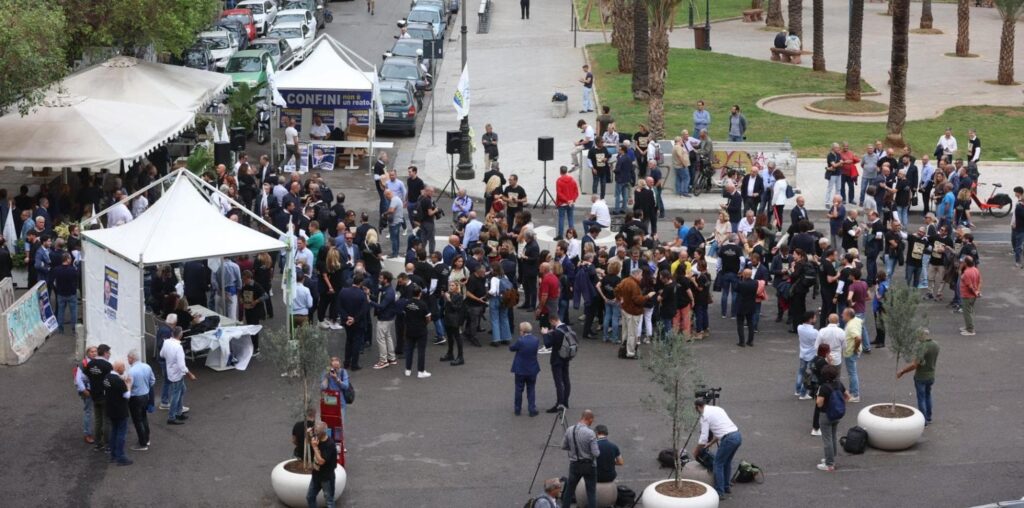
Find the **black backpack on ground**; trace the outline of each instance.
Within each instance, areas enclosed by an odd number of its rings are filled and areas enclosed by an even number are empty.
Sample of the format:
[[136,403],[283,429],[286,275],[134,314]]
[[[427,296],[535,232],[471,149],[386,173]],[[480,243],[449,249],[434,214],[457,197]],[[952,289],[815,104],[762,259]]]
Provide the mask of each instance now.
[[847,453],[854,454],[863,454],[866,448],[868,439],[868,432],[859,426],[855,426],[850,428],[846,436],[840,438],[840,444]]

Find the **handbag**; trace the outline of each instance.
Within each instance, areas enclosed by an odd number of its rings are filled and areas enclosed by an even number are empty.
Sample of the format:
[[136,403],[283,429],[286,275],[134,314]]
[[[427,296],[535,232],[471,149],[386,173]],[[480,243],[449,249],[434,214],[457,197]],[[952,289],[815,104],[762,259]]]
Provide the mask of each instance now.
[[356,393],[350,377],[348,383],[348,388],[342,390],[342,394],[346,405],[354,403]]
[[721,276],[719,275],[720,276],[716,276],[713,282],[713,286],[712,288],[714,292],[720,292],[722,291],[723,281]]

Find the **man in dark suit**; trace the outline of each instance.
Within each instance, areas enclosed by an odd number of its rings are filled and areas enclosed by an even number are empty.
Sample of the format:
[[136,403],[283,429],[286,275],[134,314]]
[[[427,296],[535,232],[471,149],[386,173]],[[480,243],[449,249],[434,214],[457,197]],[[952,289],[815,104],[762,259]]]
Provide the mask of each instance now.
[[360,352],[364,339],[362,321],[370,318],[369,310],[370,310],[369,298],[363,287],[363,274],[359,273],[354,275],[352,285],[344,288],[338,294],[338,305],[340,313],[340,318],[346,333],[344,367],[352,371],[360,370],[359,361]]
[[190,304],[207,305],[207,292],[211,286],[211,271],[205,260],[193,260],[185,263],[183,270],[184,295]]
[[649,223],[649,232],[652,236],[657,233],[657,225],[658,211],[656,198],[652,189],[654,184],[653,178],[649,177],[638,181],[638,186],[634,194],[634,210],[638,210],[642,212],[644,220]]
[[535,309],[537,302],[537,280],[539,268],[539,262],[540,250],[534,234],[532,230],[525,232],[525,241],[524,252],[519,261],[519,267],[520,281],[522,285],[524,294],[524,302],[520,307],[520,309],[531,311]]
[[344,231],[344,242],[338,247],[343,274],[342,276],[344,285],[349,285],[355,265],[361,258],[361,251],[354,241],[354,234],[349,231]]
[[[738,346],[742,347],[747,346],[753,346],[753,341],[755,326],[753,319],[756,308],[756,296],[758,287],[758,283],[752,277],[752,270],[748,268],[742,271],[740,281],[736,286],[737,301],[736,306],[736,317],[738,336]],[[745,321],[747,326],[746,333],[746,343],[744,343],[744,333]]]
[[557,413],[560,406],[569,407],[568,402],[571,390],[571,385],[569,373],[569,365],[572,358],[562,358],[560,354],[561,347],[568,329],[568,325],[560,321],[556,312],[547,316],[552,329],[542,328],[545,346],[550,349],[550,364],[556,391],[556,404],[546,411],[549,413]]
[[723,192],[723,196],[727,201],[721,207],[727,212],[731,225],[731,231],[735,234],[738,230],[738,226],[743,214],[742,195],[731,180],[728,180],[725,188]]
[[743,214],[752,209],[756,212],[760,203],[761,197],[764,192],[764,182],[758,172],[757,168],[752,166],[747,174],[743,177],[741,185],[741,191],[743,199]]
[[796,207],[791,210],[791,224],[787,232],[792,237],[796,232],[796,225],[808,218],[808,213],[805,207],[805,198],[801,195],[796,197]]
[[522,322],[519,326],[520,336],[514,343],[509,346],[509,350],[516,353],[512,364],[511,371],[515,376],[514,412],[517,416],[521,414],[522,398],[522,393],[525,388],[527,394],[528,408],[528,413],[530,417],[538,416],[535,397],[535,388],[537,377],[540,371],[538,356],[539,340],[532,333],[532,325],[528,322]]

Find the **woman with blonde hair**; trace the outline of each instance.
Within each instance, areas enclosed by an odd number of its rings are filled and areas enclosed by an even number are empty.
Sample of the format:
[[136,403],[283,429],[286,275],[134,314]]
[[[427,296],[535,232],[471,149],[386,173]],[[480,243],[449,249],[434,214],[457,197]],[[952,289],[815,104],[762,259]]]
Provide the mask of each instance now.
[[343,287],[343,273],[340,253],[336,247],[330,246],[326,254],[320,276],[322,281],[320,287],[321,292],[318,304],[317,317],[321,328],[341,329],[342,325],[338,322],[337,295]]
[[715,257],[720,246],[724,244],[730,233],[732,233],[732,227],[729,221],[728,213],[723,210],[719,212],[715,225],[715,228],[713,234],[713,240],[708,249],[707,255],[710,257]]
[[614,293],[615,289],[622,280],[620,276],[622,265],[618,258],[612,258],[608,263],[606,272],[599,279],[597,286],[599,296],[605,301],[604,317],[602,321],[602,338],[604,342],[620,343],[620,329],[621,307]]
[[[266,252],[256,255],[253,265],[254,281],[269,292],[272,293],[272,285],[274,265],[271,255]],[[273,319],[274,316],[272,302],[274,298],[272,297],[263,301],[268,319]]]

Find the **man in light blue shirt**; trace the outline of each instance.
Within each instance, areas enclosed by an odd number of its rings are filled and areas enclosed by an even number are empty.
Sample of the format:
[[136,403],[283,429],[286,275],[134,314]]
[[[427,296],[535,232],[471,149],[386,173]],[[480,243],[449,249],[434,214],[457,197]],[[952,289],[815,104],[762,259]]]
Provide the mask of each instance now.
[[305,275],[301,272],[297,272],[294,287],[295,294],[291,301],[290,310],[295,327],[304,326],[308,321],[308,316],[310,311],[313,307],[313,300],[309,288],[304,285]]
[[876,181],[879,169],[878,166],[879,152],[875,151],[874,147],[870,144],[868,144],[861,158],[861,172],[862,182],[859,197],[858,205],[864,207],[866,189],[870,186],[870,182]]
[[393,195],[401,199],[405,204],[407,193],[405,183],[397,178],[395,169],[388,170],[388,179],[385,184],[387,189],[391,191]]
[[453,220],[457,221],[460,216],[467,215],[469,214],[473,207],[473,200],[466,194],[466,190],[463,188],[458,191],[457,195],[452,204]]
[[705,104],[703,100],[699,100],[697,103],[697,108],[693,113],[693,120],[694,128],[693,132],[698,133],[710,127],[711,119],[710,112],[705,109]]
[[130,365],[127,374],[132,381],[130,388],[129,410],[138,438],[138,445],[130,448],[136,451],[143,451],[148,450],[150,439],[150,430],[147,416],[148,408],[153,405],[152,388],[155,384],[156,379],[151,367],[139,359],[139,353],[133,350],[128,353],[127,358]]
[[475,212],[470,212],[469,218],[470,218],[469,222],[466,224],[465,229],[464,243],[469,249],[473,248],[478,241],[483,224],[477,218]]
[[[232,320],[237,320],[238,316],[238,293],[241,287],[241,274],[239,266],[230,258],[223,258],[221,266],[212,276],[211,281],[215,297],[220,303],[221,308],[217,309]],[[222,302],[221,290],[223,287],[223,300]]]
[[935,172],[935,168],[930,162],[928,155],[923,155],[921,159],[922,164],[919,185],[919,190],[922,194],[923,208],[922,216],[926,216],[928,214],[930,207],[930,196],[932,188],[933,177]]

